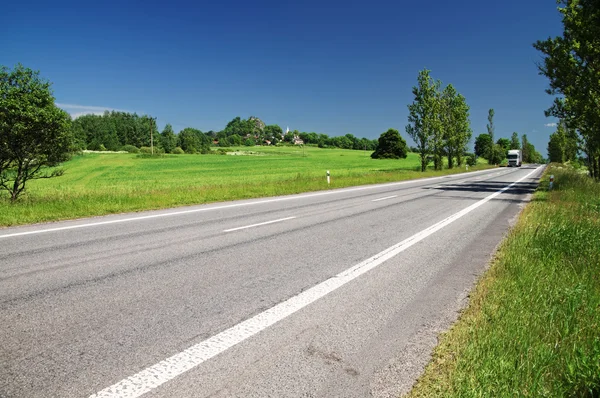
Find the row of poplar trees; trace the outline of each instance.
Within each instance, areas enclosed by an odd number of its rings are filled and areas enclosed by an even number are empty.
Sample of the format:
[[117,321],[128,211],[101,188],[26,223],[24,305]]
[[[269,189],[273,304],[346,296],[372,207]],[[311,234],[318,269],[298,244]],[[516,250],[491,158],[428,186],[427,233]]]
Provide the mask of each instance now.
[[[561,126],[566,132],[570,129],[577,131],[580,141],[580,148],[587,156],[590,175],[600,182],[600,0],[559,0],[559,11],[562,15],[563,35],[536,42],[533,46],[542,53],[544,58],[539,67],[540,74],[547,76],[550,82],[550,87],[546,90],[548,94],[557,96],[551,108],[546,111],[546,115],[557,117],[565,124]],[[561,144],[560,137],[554,139],[560,142],[552,142],[550,146]],[[568,148],[563,147],[562,151],[568,154]]]
[[450,84],[443,88],[441,81],[432,79],[429,70],[425,69],[419,72],[417,84],[413,89],[414,101],[408,105],[409,113],[408,119],[409,123],[406,127],[406,131],[416,144],[421,161],[421,170],[425,171],[429,162],[433,160],[435,169],[440,171],[443,167],[443,157],[447,155],[449,168],[453,168],[455,158],[459,167],[463,164],[466,147],[472,135],[472,131],[470,126],[469,113],[470,109],[465,98]]

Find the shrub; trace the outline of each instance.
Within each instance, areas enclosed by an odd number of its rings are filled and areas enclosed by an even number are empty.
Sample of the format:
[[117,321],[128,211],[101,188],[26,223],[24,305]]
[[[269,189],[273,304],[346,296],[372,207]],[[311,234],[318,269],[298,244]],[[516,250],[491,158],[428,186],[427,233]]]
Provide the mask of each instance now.
[[100,144],[98,148],[99,151],[107,151],[106,147],[102,144]]
[[[142,146],[139,150],[140,153],[145,154],[152,154],[152,148],[150,147]],[[153,153],[156,154],[164,154],[164,149],[163,149],[159,147],[154,147],[153,149]]]
[[170,152],[173,154],[183,154],[185,153],[183,149],[180,147],[176,147]]
[[475,166],[477,164],[477,160],[475,155],[468,155],[466,158],[467,165],[471,166]]
[[139,153],[140,151],[136,146],[132,145],[124,145],[121,149],[121,151],[125,151],[129,153]]

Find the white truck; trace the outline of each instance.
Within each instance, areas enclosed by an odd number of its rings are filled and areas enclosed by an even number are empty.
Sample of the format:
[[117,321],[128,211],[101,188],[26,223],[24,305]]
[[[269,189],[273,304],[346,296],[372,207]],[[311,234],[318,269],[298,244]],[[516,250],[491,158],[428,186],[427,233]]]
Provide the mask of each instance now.
[[522,163],[522,154],[521,150],[509,150],[508,153],[508,166],[511,167],[521,167]]

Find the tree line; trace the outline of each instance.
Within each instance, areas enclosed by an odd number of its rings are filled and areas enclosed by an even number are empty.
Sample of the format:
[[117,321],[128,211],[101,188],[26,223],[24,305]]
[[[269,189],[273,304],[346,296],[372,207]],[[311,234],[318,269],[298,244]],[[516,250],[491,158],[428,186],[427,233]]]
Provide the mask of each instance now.
[[551,107],[546,112],[546,116],[554,116],[560,120],[556,134],[551,135],[548,147],[549,155],[552,160],[568,160],[574,156],[574,142],[586,155],[588,168],[591,176],[600,182],[600,4],[599,0],[559,0],[559,11],[562,15],[563,35],[538,41],[533,46],[543,54],[544,59],[538,66],[540,74],[546,76],[550,83],[546,93],[556,96]]
[[72,121],[72,130],[77,150],[133,150],[150,146],[152,137],[154,146],[160,151],[168,153],[205,153],[211,151],[211,146],[226,147],[235,146],[274,145],[281,143],[314,145],[323,148],[332,147],[345,149],[366,150],[374,150],[378,141],[365,138],[358,138],[351,134],[331,137],[327,135],[313,132],[300,132],[295,130],[284,133],[279,125],[267,125],[260,119],[254,116],[244,119],[238,116],[228,122],[224,129],[218,132],[212,131],[203,132],[195,128],[187,127],[176,133],[171,124],[167,124],[161,132],[157,130],[155,119],[146,115],[141,116],[124,112],[108,111],[101,115],[83,115]]
[[463,164],[467,145],[472,135],[469,117],[470,108],[465,99],[451,84],[442,89],[441,81],[432,79],[429,70],[425,69],[419,72],[416,85],[412,90],[415,99],[408,106],[409,114],[408,119],[409,123],[406,127],[406,132],[416,144],[416,151],[420,156],[422,172],[426,170],[428,164],[432,161],[436,170],[442,169],[444,155],[448,160],[448,168],[454,168],[454,158],[459,167]]

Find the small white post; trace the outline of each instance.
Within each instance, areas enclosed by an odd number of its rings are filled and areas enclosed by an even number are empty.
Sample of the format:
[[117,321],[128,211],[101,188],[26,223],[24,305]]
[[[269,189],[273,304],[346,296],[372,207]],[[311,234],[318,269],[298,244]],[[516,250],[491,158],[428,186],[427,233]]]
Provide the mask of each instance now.
[[326,173],[327,179],[328,186],[330,183],[330,172],[328,169]]
[[468,163],[466,166],[466,171],[470,170],[469,169]]
[[551,175],[550,178],[549,186],[549,190],[552,190],[553,189],[554,175]]

